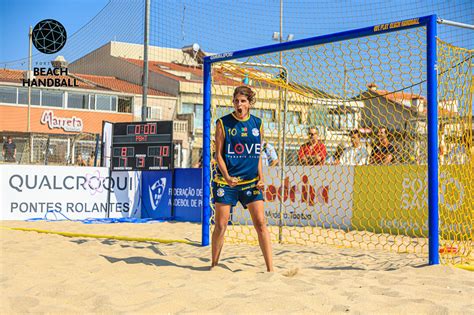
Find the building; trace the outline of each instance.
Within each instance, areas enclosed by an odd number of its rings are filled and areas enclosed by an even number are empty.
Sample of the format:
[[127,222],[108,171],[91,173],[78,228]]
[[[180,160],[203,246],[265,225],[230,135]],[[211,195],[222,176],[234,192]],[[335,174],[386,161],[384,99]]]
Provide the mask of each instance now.
[[[199,160],[202,148],[203,85],[202,60],[205,54],[199,49],[179,49],[149,46],[149,87],[169,94],[177,98],[176,117],[187,119],[192,133],[189,146],[192,150],[192,160],[189,165]],[[348,141],[348,129],[358,128],[362,102],[352,101],[345,103],[339,98],[311,87],[300,87],[301,95],[290,90],[287,94],[287,116],[285,147],[287,154],[287,165],[297,165],[296,153],[301,145],[307,138],[307,127],[316,125],[324,137],[330,153],[342,141]],[[112,41],[73,62],[70,66],[71,70],[78,73],[86,73],[103,76],[112,76],[138,85],[142,84],[143,60],[143,45],[118,42]],[[283,100],[279,91],[275,86],[262,85],[257,97],[258,101],[252,112],[264,120],[267,141],[272,142],[277,147],[283,142],[283,126],[278,123],[283,118]],[[214,77],[215,81],[213,95],[213,102],[216,106],[216,113],[211,113],[215,118],[232,111],[231,99],[234,88],[241,84],[246,74],[223,70]],[[252,86],[252,74],[255,80],[261,75],[257,69],[250,67],[247,74],[250,74],[249,82]]]
[[[392,92],[385,90],[378,89],[376,83],[369,83],[366,91],[353,98],[364,103],[364,105],[361,109],[360,124],[363,129],[369,130],[373,131],[382,126],[388,129],[391,136],[391,140],[397,148],[398,156],[398,162],[403,163],[411,163],[415,162],[423,164],[426,163],[427,155],[427,100],[425,96],[419,94],[403,92]],[[440,146],[446,146],[446,150],[449,150],[457,140],[449,140],[452,139],[459,139],[464,131],[472,128],[471,118],[462,116],[459,111],[459,100],[440,100],[438,103],[438,115],[440,124],[439,131],[439,136]]]
[[[28,75],[27,71],[2,69],[0,73],[0,136],[13,135],[17,144],[18,160],[22,163],[43,163],[45,155],[49,155],[49,163],[73,164],[79,154],[89,156],[95,148],[97,135],[102,134],[102,121],[117,122],[139,121],[141,117],[142,87],[134,83],[111,76],[95,75],[75,73],[70,71],[57,76],[40,75],[35,77]],[[151,120],[173,120],[176,116],[175,110],[177,101],[176,97],[157,89],[149,88],[148,93],[148,105],[147,118]],[[28,88],[23,81],[29,78],[40,79],[54,79],[65,80],[73,84],[69,86],[50,87],[38,86],[31,87],[31,106],[28,106]],[[187,121],[176,121],[174,136],[178,149],[182,144],[186,149],[188,134]],[[47,143],[48,150],[45,149]]]

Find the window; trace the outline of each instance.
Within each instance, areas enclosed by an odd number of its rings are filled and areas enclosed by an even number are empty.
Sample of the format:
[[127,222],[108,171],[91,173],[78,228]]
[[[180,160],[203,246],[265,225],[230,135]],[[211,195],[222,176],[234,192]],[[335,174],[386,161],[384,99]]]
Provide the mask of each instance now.
[[287,114],[287,121],[288,123],[293,125],[297,125],[301,124],[301,112],[295,111],[288,111]]
[[183,102],[181,109],[181,114],[186,114],[193,113],[194,111],[194,104],[184,103]]
[[196,104],[195,107],[195,115],[194,124],[195,128],[203,128],[203,106],[200,104]]
[[63,92],[49,91],[44,90],[40,92],[42,92],[42,96],[41,100],[42,106],[61,107],[63,107]]
[[222,106],[217,106],[216,109],[216,119],[231,113],[233,110],[233,108],[232,107]]
[[99,110],[103,110],[110,111],[111,109],[111,98],[110,96],[102,95],[96,95],[96,109]]
[[[18,104],[23,104],[27,105],[28,103],[28,89],[26,88],[19,88],[18,91]],[[41,91],[38,89],[31,89],[31,105],[37,105],[37,106],[41,105]]]
[[120,97],[118,99],[118,112],[125,113],[131,113],[132,111],[132,98]]
[[95,95],[89,95],[89,107],[91,110],[95,110],[96,109],[95,106]]
[[0,103],[4,103],[15,104],[17,103],[17,88],[13,87],[0,87]]
[[327,126],[331,124],[331,118],[326,109],[319,107],[315,106],[309,110],[307,118],[307,124],[310,126]]
[[31,104],[34,105],[41,105],[41,90],[37,89],[32,89],[31,92]]
[[147,110],[146,117],[148,119],[157,120],[161,120],[162,118],[161,112],[161,108],[159,108],[147,106]]
[[330,124],[333,129],[352,129],[357,128],[356,115],[352,113],[333,113],[329,115],[328,116],[330,120]]
[[89,94],[85,94],[73,93],[69,92],[68,95],[68,108],[87,109],[88,109]]
[[[254,115],[262,119],[262,121],[267,122],[272,122],[275,120],[274,110],[268,109],[256,109],[254,110],[253,111],[253,115]],[[251,112],[252,114],[252,111]]]
[[194,113],[194,127],[197,128],[203,128],[203,118],[202,120],[203,114],[203,105],[199,104],[183,103],[181,107],[181,114],[185,114]]
[[[18,91],[18,104],[23,104],[27,105],[28,103],[28,89],[26,88],[19,88]],[[38,98],[38,103],[39,101],[39,96]],[[33,91],[32,89],[32,93],[33,95]]]
[[115,96],[111,96],[111,102],[112,100],[111,105],[112,105],[111,110],[115,112],[117,111],[117,97]]

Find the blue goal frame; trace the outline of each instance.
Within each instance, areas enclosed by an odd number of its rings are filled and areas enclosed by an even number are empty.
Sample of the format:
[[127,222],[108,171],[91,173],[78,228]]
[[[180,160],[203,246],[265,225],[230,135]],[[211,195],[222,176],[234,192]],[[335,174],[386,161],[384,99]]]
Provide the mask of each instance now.
[[427,114],[428,144],[428,189],[429,265],[439,264],[439,254],[438,249],[439,245],[438,172],[438,143],[437,124],[438,120],[437,99],[437,48],[436,44],[437,28],[437,15],[430,15],[422,17],[378,25],[320,36],[237,51],[204,57],[203,92],[203,195],[202,230],[202,246],[208,246],[210,242],[210,219],[211,215],[210,196],[210,176],[211,172],[210,168],[211,118],[211,65],[216,62],[220,62],[264,54],[329,43],[392,32],[413,28],[426,27],[427,47]]

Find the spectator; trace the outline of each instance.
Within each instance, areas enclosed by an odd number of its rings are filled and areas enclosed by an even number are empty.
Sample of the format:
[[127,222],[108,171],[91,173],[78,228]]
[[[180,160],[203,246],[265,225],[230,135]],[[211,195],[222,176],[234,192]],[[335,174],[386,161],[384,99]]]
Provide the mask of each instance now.
[[6,141],[3,145],[3,149],[2,151],[5,163],[6,162],[11,162],[15,163],[16,161],[16,154],[17,152],[16,145],[13,141],[12,137],[10,136],[7,137],[7,143]]
[[469,163],[470,155],[472,155],[471,148],[472,147],[469,133],[467,130],[462,136],[460,140],[461,140],[459,144],[452,149],[449,153],[447,157],[447,164],[465,164]]
[[445,125],[442,123],[440,123],[439,126],[439,131],[438,135],[439,139],[439,162],[440,164],[444,164],[446,163],[445,161],[447,150],[445,139]]
[[262,153],[261,158],[262,156],[262,165],[265,166],[278,166],[279,163],[278,156],[275,149],[271,144],[267,143],[264,140],[263,144]]
[[[215,151],[215,140],[211,140],[211,167],[214,171],[215,166],[216,168]],[[200,156],[198,161],[191,166],[194,168],[202,168],[203,166],[203,158],[202,149],[200,155]]]
[[377,135],[378,137],[378,143],[374,147],[371,153],[370,158],[370,164],[387,165],[393,163],[394,159],[395,150],[393,145],[389,142],[387,129],[384,127],[379,127]]
[[90,157],[89,157],[87,165],[90,166],[96,166],[94,165],[95,159],[95,153],[93,150],[90,154]]
[[324,165],[327,153],[326,148],[323,142],[319,140],[319,133],[318,129],[314,127],[309,127],[308,133],[310,140],[301,146],[298,153],[298,160],[301,165]]
[[76,160],[76,165],[79,166],[87,166],[87,164],[85,160],[83,158],[81,153],[79,153]]
[[335,153],[328,159],[327,163],[330,165],[340,165],[341,163],[341,159],[344,153],[345,149],[343,144],[339,144],[336,148]]
[[368,160],[368,153],[366,148],[361,144],[360,137],[360,133],[357,129],[350,132],[351,142],[352,146],[345,150],[341,159],[341,164],[346,165],[366,165]]

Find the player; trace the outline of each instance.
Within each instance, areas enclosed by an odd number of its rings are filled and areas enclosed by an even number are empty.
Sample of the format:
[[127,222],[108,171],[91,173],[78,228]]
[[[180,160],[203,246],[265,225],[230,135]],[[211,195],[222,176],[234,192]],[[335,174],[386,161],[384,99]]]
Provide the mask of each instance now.
[[263,139],[262,120],[250,114],[250,108],[255,102],[255,94],[248,86],[240,86],[235,89],[233,95],[234,112],[217,120],[215,141],[216,145],[216,156],[218,168],[218,173],[214,179],[213,195],[215,204],[215,228],[212,235],[212,260],[211,267],[217,266],[224,241],[224,235],[229,220],[231,207],[236,205],[238,201],[249,211],[258,236],[259,244],[265,260],[267,271],[273,271],[271,243],[269,232],[265,223],[263,195],[264,181],[262,170],[261,152]]

